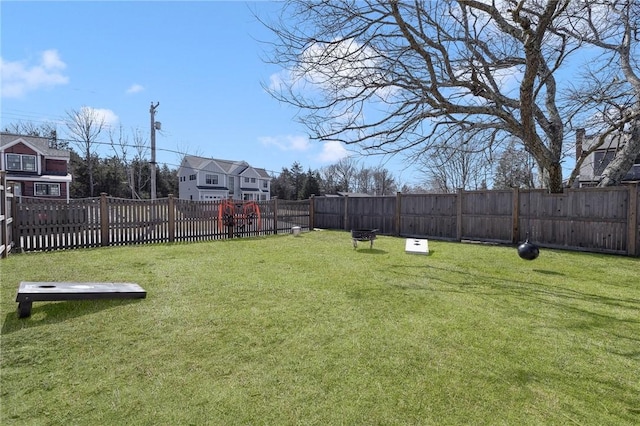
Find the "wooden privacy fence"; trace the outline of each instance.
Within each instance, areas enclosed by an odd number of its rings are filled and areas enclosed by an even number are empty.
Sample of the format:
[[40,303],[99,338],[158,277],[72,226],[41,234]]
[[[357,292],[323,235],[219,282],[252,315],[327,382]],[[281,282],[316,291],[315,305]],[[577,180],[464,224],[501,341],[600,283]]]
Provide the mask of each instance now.
[[394,196],[372,197],[316,197],[312,199],[313,209],[314,227],[350,230],[355,229],[378,229],[379,234],[461,241],[468,240],[513,244],[524,241],[527,237],[538,246],[545,247],[640,256],[640,219],[637,214],[640,208],[639,186],[635,185],[601,188],[567,189],[561,194],[550,194],[543,190],[515,190],[459,191],[455,194],[398,194]]
[[32,199],[24,198],[14,204],[14,216],[13,237],[15,248],[20,251],[37,251],[168,242],[201,241],[292,232],[294,226],[309,230],[310,224],[309,201],[291,201],[275,200],[258,202],[260,217],[244,218],[241,214],[234,218],[232,227],[219,220],[220,201],[201,202],[176,199],[172,196],[156,200],[135,200],[114,198],[102,193],[101,197],[66,201],[62,200]]
[[2,183],[0,219],[2,257],[11,249],[22,251],[51,250],[165,242],[201,241],[292,232],[294,225],[304,229],[320,228],[349,230],[358,229],[377,229],[378,234],[460,241],[468,240],[515,244],[528,238],[537,245],[544,247],[640,256],[640,199],[638,185],[603,188],[568,189],[562,194],[549,194],[543,190],[461,191],[455,194],[401,194],[378,197],[315,197],[302,201],[275,200],[259,202],[260,219],[236,221],[231,228],[221,222],[218,216],[220,201],[187,201],[172,197],[156,200],[134,200],[113,198],[103,194],[98,198],[64,201],[13,197]]

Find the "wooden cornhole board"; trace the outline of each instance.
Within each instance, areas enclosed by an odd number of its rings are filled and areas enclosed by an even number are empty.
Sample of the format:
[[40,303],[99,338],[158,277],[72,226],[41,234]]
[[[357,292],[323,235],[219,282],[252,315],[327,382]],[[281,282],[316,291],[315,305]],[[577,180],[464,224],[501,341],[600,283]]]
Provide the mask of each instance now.
[[424,239],[417,239],[407,238],[405,245],[405,252],[411,254],[416,254],[429,255],[428,240]]
[[146,291],[136,283],[107,283],[85,282],[21,282],[17,293],[16,300],[18,303],[18,314],[19,318],[29,317],[31,314],[32,303],[36,301],[88,300],[91,299],[119,299],[142,298],[146,298]]

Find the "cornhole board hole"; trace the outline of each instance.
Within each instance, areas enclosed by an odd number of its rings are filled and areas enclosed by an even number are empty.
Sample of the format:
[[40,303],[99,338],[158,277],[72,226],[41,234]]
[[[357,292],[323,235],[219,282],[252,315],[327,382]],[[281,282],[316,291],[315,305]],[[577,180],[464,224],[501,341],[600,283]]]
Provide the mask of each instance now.
[[64,282],[21,282],[17,293],[16,300],[18,303],[18,314],[19,318],[25,318],[31,316],[31,311],[32,303],[38,301],[90,300],[91,299],[121,299],[146,298],[146,291],[136,283],[129,283]]
[[414,239],[408,238],[410,239],[406,239],[405,248],[405,252],[411,254],[416,254],[429,255],[428,240],[424,239]]

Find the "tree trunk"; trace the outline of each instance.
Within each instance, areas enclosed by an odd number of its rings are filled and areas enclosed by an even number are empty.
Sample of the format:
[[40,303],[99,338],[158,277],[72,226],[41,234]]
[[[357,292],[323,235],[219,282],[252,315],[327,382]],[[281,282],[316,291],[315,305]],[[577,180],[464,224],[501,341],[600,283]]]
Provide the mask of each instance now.
[[599,187],[614,186],[619,185],[634,163],[640,154],[640,120],[635,120],[632,126],[632,131],[629,139],[606,167],[602,174],[602,179],[598,185]]

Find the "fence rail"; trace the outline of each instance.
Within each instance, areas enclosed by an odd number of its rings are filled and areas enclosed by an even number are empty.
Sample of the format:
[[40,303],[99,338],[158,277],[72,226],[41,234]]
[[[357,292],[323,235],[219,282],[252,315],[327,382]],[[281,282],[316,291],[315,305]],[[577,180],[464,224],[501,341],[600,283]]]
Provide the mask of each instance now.
[[378,234],[460,241],[469,240],[514,244],[528,239],[542,247],[640,256],[640,200],[638,184],[625,186],[604,188],[566,189],[563,194],[550,194],[542,190],[460,191],[455,194],[400,194],[378,197],[315,197],[301,201],[271,200],[257,203],[260,210],[260,218],[238,219],[231,227],[220,218],[220,201],[205,202],[182,200],[172,197],[156,200],[133,200],[113,198],[103,194],[98,198],[64,201],[3,197],[1,220],[3,257],[11,247],[21,251],[52,250],[166,242],[191,242],[292,232],[294,225],[304,229],[320,228],[349,230],[376,229]]

